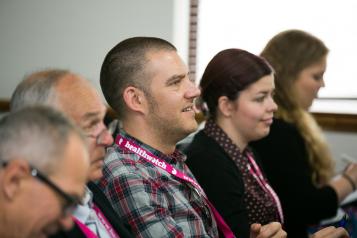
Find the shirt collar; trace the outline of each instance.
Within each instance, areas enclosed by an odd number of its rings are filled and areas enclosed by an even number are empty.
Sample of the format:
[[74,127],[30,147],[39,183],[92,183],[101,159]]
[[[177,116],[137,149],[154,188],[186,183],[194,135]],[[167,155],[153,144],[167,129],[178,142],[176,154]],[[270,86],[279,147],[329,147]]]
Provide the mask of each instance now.
[[81,204],[79,204],[73,213],[73,217],[74,216],[79,220],[84,223],[87,219],[90,214],[93,204],[93,194],[86,185],[85,190],[85,194],[81,202]]
[[250,148],[247,146],[245,150],[242,152],[239,147],[235,144],[223,130],[220,126],[215,123],[212,119],[208,119],[203,130],[205,134],[213,139],[227,152],[232,150],[237,152],[236,156],[240,157],[241,156],[251,152]]

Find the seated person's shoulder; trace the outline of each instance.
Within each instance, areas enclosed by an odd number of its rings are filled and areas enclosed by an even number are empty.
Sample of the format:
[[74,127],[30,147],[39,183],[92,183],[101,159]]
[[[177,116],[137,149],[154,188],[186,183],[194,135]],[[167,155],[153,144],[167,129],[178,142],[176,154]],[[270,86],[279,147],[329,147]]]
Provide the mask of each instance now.
[[265,137],[259,140],[248,143],[254,150],[258,156],[265,157],[264,153],[270,152],[275,154],[278,153],[284,154],[285,153],[291,153],[290,150],[298,148],[304,148],[304,140],[302,136],[297,127],[293,124],[280,119],[274,119],[273,123],[271,126],[269,134]]
[[210,152],[215,151],[215,148],[213,147],[217,146],[216,142],[211,138],[209,137],[201,130],[193,136],[193,137],[184,150],[184,153],[188,155],[188,156],[192,154],[205,152],[210,151]]
[[299,132],[295,124],[291,123],[281,119],[274,118],[273,124],[271,126],[270,131],[267,137],[274,137],[278,136],[278,137],[295,134],[299,134]]
[[106,153],[104,161],[103,172],[104,177],[130,176],[135,177],[139,177],[138,171],[142,165],[143,161],[140,161],[137,155],[133,153],[121,150],[118,146],[114,144],[110,147],[108,147]]
[[198,163],[204,162],[207,168],[208,165],[221,167],[230,166],[232,161],[226,153],[223,148],[220,147],[214,139],[208,136],[202,131],[199,131],[194,137],[191,143],[187,147],[184,152],[187,156],[187,162],[186,162],[189,166]]
[[283,129],[296,129],[296,126],[292,123],[286,121],[282,119],[276,118],[274,118],[273,123],[271,127],[273,127]]

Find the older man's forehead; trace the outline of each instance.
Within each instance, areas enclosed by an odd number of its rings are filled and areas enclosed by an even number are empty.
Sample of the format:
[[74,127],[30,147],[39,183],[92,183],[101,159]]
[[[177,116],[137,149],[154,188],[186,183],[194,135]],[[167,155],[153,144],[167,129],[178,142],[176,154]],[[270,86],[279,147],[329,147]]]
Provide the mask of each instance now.
[[81,121],[104,115],[106,111],[106,108],[99,95],[98,91],[87,81],[81,78],[77,77],[64,79],[59,83],[56,91],[57,97],[59,101],[60,107],[68,114],[73,117],[73,119]]

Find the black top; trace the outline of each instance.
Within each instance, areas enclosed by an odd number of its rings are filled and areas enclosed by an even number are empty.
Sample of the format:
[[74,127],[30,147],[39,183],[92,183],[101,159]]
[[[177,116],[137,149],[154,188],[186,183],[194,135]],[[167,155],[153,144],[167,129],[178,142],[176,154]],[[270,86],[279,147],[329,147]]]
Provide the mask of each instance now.
[[285,218],[285,228],[289,238],[297,237],[301,238],[308,237],[306,231],[308,224],[317,224],[320,220],[335,216],[338,206],[338,198],[336,193],[332,187],[328,186],[317,188],[312,182],[312,175],[311,168],[308,161],[308,154],[302,136],[294,125],[278,119],[274,119],[269,135],[261,140],[250,144],[255,150],[259,154],[263,168],[273,188],[277,193],[281,201]]
[[[249,227],[246,206],[243,201],[244,187],[242,176],[234,162],[216,142],[202,131],[200,131],[195,136],[191,144],[186,149],[187,159],[186,163],[189,167],[199,183],[205,191],[209,199],[227,223],[237,237],[242,238],[249,237]],[[228,196],[222,196],[222,194],[228,194]]]
[[[88,187],[93,194],[93,201],[102,212],[103,214],[119,236],[122,238],[133,238],[134,236],[131,231],[129,224],[122,221],[119,217],[115,212],[107,199],[103,193],[95,183],[89,182]],[[51,238],[62,238],[66,237],[81,238],[86,238],[86,237],[79,227],[75,224],[71,230],[65,232],[63,231],[59,232],[55,235],[51,236]]]

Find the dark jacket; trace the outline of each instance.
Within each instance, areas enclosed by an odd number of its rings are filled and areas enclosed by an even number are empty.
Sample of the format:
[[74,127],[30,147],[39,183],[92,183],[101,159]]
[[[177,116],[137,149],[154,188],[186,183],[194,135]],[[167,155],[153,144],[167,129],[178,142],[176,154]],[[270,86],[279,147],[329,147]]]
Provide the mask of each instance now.
[[[235,235],[240,238],[244,238],[249,237],[249,229],[248,217],[245,203],[243,201],[243,195],[245,191],[242,176],[238,168],[230,157],[226,153],[213,139],[209,137],[202,131],[199,131],[195,136],[192,142],[185,150],[187,157],[186,163],[196,178],[199,183],[203,188],[210,201],[214,204],[215,207],[222,216]],[[229,196],[222,196],[222,194],[229,194]]]
[[[133,238],[134,236],[131,231],[129,224],[121,220],[117,214],[116,214],[111,205],[103,193],[95,183],[91,182],[87,184],[87,185],[90,190],[93,194],[93,201],[97,206],[101,210],[108,221],[120,237],[121,238]],[[51,236],[51,238],[62,238],[67,237],[67,238],[71,237],[76,238],[86,238],[86,237],[78,226],[75,224],[73,228],[69,231],[64,232],[64,231],[59,232],[55,235]]]
[[279,119],[274,119],[269,135],[259,141],[250,144],[255,150],[259,154],[263,168],[270,183],[278,195],[282,204],[285,220],[285,228],[289,238],[306,238],[307,234],[306,230],[309,224],[316,224],[321,220],[334,216],[337,210],[338,204],[337,194],[331,186],[316,187],[312,182],[312,174],[308,159],[308,155],[303,137],[294,125]]

